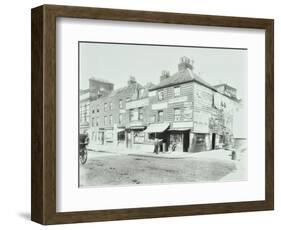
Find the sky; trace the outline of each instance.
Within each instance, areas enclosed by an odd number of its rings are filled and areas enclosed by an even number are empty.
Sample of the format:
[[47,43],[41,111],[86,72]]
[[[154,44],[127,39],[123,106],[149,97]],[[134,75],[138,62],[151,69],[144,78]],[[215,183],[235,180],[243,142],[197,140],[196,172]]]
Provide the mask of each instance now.
[[134,76],[139,83],[144,85],[149,82],[156,84],[159,83],[161,72],[166,70],[173,74],[177,72],[178,64],[181,57],[185,56],[194,60],[194,72],[198,74],[206,81],[213,85],[222,83],[226,83],[238,90],[238,97],[245,100],[247,96],[247,50],[237,49],[210,48],[202,47],[185,47],[163,46],[143,45],[121,44],[93,43],[87,42],[80,42],[79,52],[80,64],[80,88],[84,89],[88,88],[88,79],[92,77],[105,80],[113,83],[115,89],[125,86],[130,76]]

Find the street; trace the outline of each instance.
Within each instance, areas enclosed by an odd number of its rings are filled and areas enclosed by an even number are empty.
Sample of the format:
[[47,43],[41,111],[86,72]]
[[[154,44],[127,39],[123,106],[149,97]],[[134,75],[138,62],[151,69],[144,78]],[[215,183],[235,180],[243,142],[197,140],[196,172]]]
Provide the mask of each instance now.
[[122,185],[145,184],[158,184],[196,182],[207,182],[218,181],[237,169],[234,161],[223,159],[193,156],[182,158],[172,158],[150,157],[139,155],[137,156],[125,154],[118,154],[103,152],[97,152],[89,151],[88,160],[85,165],[80,165],[80,186],[101,186]]

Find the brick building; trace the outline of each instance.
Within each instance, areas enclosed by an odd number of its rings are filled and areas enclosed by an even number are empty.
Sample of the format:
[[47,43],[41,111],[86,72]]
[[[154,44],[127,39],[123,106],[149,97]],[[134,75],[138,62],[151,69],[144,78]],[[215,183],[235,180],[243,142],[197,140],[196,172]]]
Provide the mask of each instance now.
[[90,105],[91,101],[98,99],[98,98],[103,97],[107,95],[114,89],[114,85],[111,83],[106,81],[93,78],[89,78],[89,85],[88,89],[80,90],[79,95],[79,105],[80,129],[80,133],[84,133],[85,132],[89,133],[90,125]]
[[236,89],[225,84],[212,86],[204,80],[193,71],[193,63],[188,57],[182,57],[178,66],[178,71],[172,75],[167,71],[163,71],[158,85],[147,84],[146,86],[139,85],[134,78],[130,78],[126,87],[111,91],[106,95],[99,97],[92,101],[90,106],[91,128],[91,137],[92,143],[99,144],[106,144],[130,148],[134,148],[152,151],[155,137],[163,141],[162,151],[172,151],[195,152],[219,148],[232,144],[233,136],[233,116],[240,108],[240,102],[236,96]]

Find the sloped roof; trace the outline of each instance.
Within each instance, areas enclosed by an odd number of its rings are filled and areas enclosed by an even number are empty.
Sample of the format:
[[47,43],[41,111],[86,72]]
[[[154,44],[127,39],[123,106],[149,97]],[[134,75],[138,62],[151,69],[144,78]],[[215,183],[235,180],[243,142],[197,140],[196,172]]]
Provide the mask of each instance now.
[[196,74],[191,70],[189,69],[185,69],[187,70],[180,71],[167,78],[163,80],[158,84],[150,89],[150,91],[158,89],[175,85],[188,82],[195,81],[202,84],[207,87],[212,89],[215,90],[212,86]]

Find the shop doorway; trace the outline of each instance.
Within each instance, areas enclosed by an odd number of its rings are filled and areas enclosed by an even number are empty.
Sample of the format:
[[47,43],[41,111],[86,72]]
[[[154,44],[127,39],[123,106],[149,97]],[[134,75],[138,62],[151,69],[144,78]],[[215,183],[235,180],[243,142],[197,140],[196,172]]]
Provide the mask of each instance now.
[[216,134],[214,133],[212,133],[212,150],[214,150],[216,146]]
[[188,152],[190,143],[190,131],[187,131],[183,133],[183,152]]

